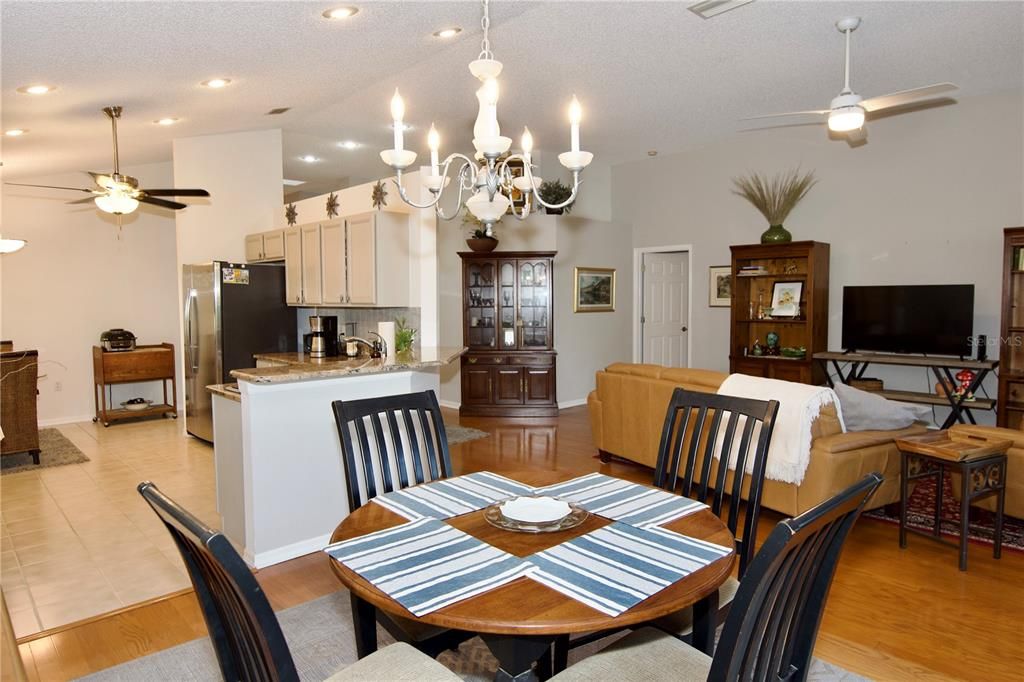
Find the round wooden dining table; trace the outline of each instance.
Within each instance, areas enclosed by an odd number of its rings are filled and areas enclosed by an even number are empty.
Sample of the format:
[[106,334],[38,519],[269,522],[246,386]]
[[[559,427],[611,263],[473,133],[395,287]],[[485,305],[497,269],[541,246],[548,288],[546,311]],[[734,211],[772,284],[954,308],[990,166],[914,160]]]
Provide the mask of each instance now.
[[[376,650],[375,608],[400,617],[425,624],[479,634],[500,663],[497,680],[521,680],[532,676],[532,664],[542,658],[557,638],[575,634],[614,630],[636,625],[694,606],[694,646],[709,652],[717,621],[717,591],[731,573],[735,557],[734,537],[722,520],[707,508],[663,525],[670,530],[730,548],[730,553],[678,581],[617,616],[611,617],[555,590],[525,577],[417,618],[413,614],[342,563],[328,557],[333,571],[351,593],[358,655],[360,659]],[[482,510],[446,520],[449,525],[513,555],[523,558],[608,525],[612,521],[592,514],[577,528],[551,533],[510,532],[488,524]],[[378,504],[367,503],[345,518],[332,535],[331,544],[409,522]],[[495,473],[532,486],[545,486],[576,478],[578,473],[533,470]]]

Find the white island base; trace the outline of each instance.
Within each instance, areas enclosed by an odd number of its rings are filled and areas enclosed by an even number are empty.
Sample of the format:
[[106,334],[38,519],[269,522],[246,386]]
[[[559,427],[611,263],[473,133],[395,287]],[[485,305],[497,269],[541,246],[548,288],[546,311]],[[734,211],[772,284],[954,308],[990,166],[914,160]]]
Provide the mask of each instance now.
[[333,400],[356,400],[439,388],[439,367],[432,366],[406,370],[268,383],[239,380],[240,397],[210,386],[213,396],[218,505],[224,532],[252,567],[261,568],[320,550],[328,544],[331,534],[349,512],[339,437],[331,406]]

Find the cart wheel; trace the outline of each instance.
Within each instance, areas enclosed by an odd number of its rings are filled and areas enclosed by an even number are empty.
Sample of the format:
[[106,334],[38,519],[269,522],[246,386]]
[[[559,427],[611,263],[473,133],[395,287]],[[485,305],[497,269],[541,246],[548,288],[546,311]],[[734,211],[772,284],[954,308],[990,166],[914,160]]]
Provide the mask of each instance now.
[[109,427],[109,422],[103,422],[104,427]]
[[176,414],[172,414],[171,417],[176,420],[178,417],[178,415]]
[[93,424],[94,423],[98,422],[98,417],[94,417],[92,420]]

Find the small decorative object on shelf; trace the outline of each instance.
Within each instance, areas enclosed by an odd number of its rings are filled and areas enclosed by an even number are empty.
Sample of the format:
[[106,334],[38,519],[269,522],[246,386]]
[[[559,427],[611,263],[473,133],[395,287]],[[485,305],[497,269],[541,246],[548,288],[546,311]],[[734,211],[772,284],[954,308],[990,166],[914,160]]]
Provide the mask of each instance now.
[[755,339],[752,349],[751,355],[759,357],[763,355],[763,349],[760,343],[759,339]]
[[489,235],[481,228],[473,231],[472,236],[465,240],[470,249],[475,252],[487,253],[495,250],[499,242],[494,236]]
[[339,201],[336,193],[331,192],[328,197],[326,204],[326,211],[328,218],[333,218],[338,216],[339,208]]
[[766,351],[766,355],[771,356],[777,356],[780,354],[779,343],[779,336],[777,332],[770,330],[766,336],[766,342],[767,346]]
[[293,203],[287,205],[285,214],[288,226],[294,226],[297,221],[297,209]]
[[[540,197],[547,203],[552,204],[561,204],[567,201],[572,195],[570,188],[560,181],[556,179],[542,182],[539,188]],[[553,208],[547,206],[546,213],[554,215],[570,214],[574,203],[569,203],[563,207]]]
[[773,284],[772,302],[770,315],[777,317],[786,317],[797,318],[800,312],[800,304],[803,285],[802,281],[784,282],[778,281]]
[[973,393],[969,390],[976,376],[975,372],[968,369],[963,369],[954,376],[959,384],[953,394],[956,397],[966,396],[962,399],[966,401],[973,401],[975,398]]
[[414,343],[417,330],[406,325],[406,320],[403,316],[395,319],[396,326],[395,331],[395,350],[396,354],[411,351]]
[[378,180],[378,182],[374,184],[372,191],[372,204],[375,209],[379,210],[387,205],[387,192],[384,186],[383,180]]
[[761,236],[761,244],[790,243],[793,237],[783,226],[783,222],[816,182],[813,171],[801,174],[798,168],[786,173],[781,173],[770,179],[756,172],[744,177],[734,178],[734,194],[742,197],[752,204],[768,221],[770,227]]

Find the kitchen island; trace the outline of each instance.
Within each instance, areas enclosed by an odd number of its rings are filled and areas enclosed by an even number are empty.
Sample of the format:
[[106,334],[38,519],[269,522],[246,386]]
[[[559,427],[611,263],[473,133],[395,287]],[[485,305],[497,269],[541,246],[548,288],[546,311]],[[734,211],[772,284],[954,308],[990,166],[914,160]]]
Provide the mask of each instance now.
[[209,385],[213,400],[217,498],[224,532],[250,565],[260,568],[323,549],[340,520],[348,514],[346,490],[339,439],[331,406],[332,400],[363,399],[439,388],[439,368],[458,359],[466,350],[458,347],[427,348],[395,358],[314,359],[300,353],[277,353],[253,356],[259,367],[232,371],[238,386]]

